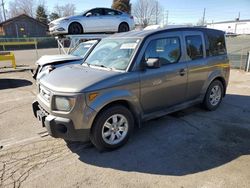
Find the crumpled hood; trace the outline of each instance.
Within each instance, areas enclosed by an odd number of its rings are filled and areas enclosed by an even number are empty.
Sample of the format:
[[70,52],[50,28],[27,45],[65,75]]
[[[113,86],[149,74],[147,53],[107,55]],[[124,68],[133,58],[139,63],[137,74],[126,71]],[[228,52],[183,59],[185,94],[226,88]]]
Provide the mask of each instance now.
[[97,83],[103,80],[119,74],[119,72],[110,71],[99,69],[87,67],[80,65],[74,65],[70,66],[65,66],[57,69],[53,71],[48,75],[40,79],[40,83],[49,89],[53,91],[60,92],[84,92],[84,89],[88,88],[96,83]]
[[41,66],[48,64],[51,64],[57,62],[65,61],[69,61],[73,60],[71,61],[79,60],[83,59],[83,58],[79,56],[67,55],[46,55],[42,56],[39,60],[37,60],[36,64],[40,65]]

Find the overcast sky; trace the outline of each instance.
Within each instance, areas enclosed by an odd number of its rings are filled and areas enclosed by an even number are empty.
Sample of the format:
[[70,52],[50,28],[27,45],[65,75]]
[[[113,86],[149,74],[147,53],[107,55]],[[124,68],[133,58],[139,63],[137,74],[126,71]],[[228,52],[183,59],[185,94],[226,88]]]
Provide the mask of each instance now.
[[[240,12],[240,19],[250,19],[250,0],[159,0],[160,3],[166,12],[168,9],[168,15],[169,19],[168,20],[170,24],[195,23],[202,18],[204,8],[206,8],[206,22],[232,20],[238,17],[238,13]],[[45,1],[49,11],[52,11],[55,4],[63,5],[69,3],[75,4],[78,13],[82,12],[85,10],[96,7],[110,7],[112,3],[112,0],[49,0]],[[11,0],[5,0],[6,4]],[[132,4],[137,0],[131,0]]]

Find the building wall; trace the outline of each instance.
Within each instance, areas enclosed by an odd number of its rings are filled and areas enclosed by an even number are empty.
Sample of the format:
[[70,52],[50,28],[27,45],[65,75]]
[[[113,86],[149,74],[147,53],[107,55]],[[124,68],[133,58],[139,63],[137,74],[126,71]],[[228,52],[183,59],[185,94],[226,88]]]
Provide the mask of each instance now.
[[9,38],[16,37],[45,37],[47,34],[47,27],[44,25],[38,23],[34,20],[27,17],[19,17],[21,18],[16,18],[16,19],[12,21],[7,23],[3,26],[5,35],[7,37],[11,37]]
[[237,22],[221,23],[217,23],[207,24],[207,27],[210,28],[222,30],[226,32],[227,33],[245,34],[250,34],[250,21],[244,22],[239,21],[241,22]]

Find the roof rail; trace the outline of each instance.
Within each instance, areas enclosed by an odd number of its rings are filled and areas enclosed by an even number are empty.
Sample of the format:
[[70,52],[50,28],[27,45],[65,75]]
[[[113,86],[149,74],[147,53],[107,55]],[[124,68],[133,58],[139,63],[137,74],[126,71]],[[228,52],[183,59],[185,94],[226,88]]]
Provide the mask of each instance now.
[[[55,39],[57,40],[59,52],[61,55],[63,51],[64,54],[68,54],[82,42],[84,41],[95,40],[101,40],[101,39],[109,36],[112,34],[83,34],[79,35],[66,35],[56,36]],[[67,41],[69,42],[69,46],[67,47],[65,47],[65,42]]]

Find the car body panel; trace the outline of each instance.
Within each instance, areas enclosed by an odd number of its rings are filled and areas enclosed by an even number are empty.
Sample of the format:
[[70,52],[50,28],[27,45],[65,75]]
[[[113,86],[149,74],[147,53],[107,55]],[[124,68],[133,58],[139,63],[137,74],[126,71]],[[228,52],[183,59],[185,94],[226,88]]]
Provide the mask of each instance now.
[[[69,33],[68,31],[70,24],[74,22],[79,23],[80,23],[83,29],[84,33],[97,33],[114,32],[118,32],[119,25],[124,22],[128,24],[130,30],[134,29],[135,25],[133,18],[133,17],[125,13],[115,10],[112,10],[118,12],[119,12],[119,15],[106,15],[104,14],[105,10],[111,10],[113,9],[105,8],[95,8],[88,11],[81,15],[66,17],[60,18],[51,22],[49,25],[49,29],[50,33],[56,35]],[[86,16],[88,12],[90,12],[98,9],[102,10],[103,14],[103,15],[94,16],[94,15],[90,16]]]
[[[207,89],[214,79],[221,79],[226,91],[229,75],[230,66],[226,52],[222,55],[212,56],[207,56],[207,44],[205,38],[205,33],[207,29],[201,28],[174,28],[168,29],[147,31],[131,32],[113,35],[108,39],[117,38],[140,38],[140,42],[126,71],[117,71],[105,68],[90,66],[86,64],[70,66],[61,68],[42,78],[39,84],[51,91],[51,100],[47,103],[38,93],[38,103],[50,114],[56,117],[68,118],[73,121],[72,125],[77,130],[86,129],[90,130],[95,119],[102,110],[108,106],[114,104],[126,105],[133,114],[136,121],[140,125],[142,121],[156,118],[167,114],[202,102],[206,93]],[[152,40],[165,38],[179,37],[181,44],[180,48],[181,54],[178,62],[157,67],[151,68],[145,66],[145,51]],[[201,37],[202,44],[199,48],[203,51],[203,55],[200,59],[192,60],[188,59],[187,46],[185,36],[196,35]],[[61,112],[51,110],[54,104],[53,101],[55,96],[75,96],[77,101],[70,112]],[[184,70],[184,74],[180,75],[180,70]],[[217,31],[222,35],[222,31]],[[94,94],[94,98],[91,98],[92,94]]]
[[84,58],[82,57],[72,55],[68,54],[70,55],[45,55],[40,58],[36,63],[37,65],[42,66],[52,64],[56,62],[70,61],[81,60]]
[[[53,66],[53,70],[60,67],[67,65],[81,64],[83,61],[83,60],[90,52],[96,45],[99,41],[97,40],[92,40],[90,41],[89,41],[81,43],[75,48],[71,51],[71,54],[67,54],[61,55],[63,54],[57,55],[45,55],[41,57],[41,58],[37,60],[36,65],[37,67],[33,74],[33,78],[37,80],[41,79],[44,76],[50,73],[52,71],[50,70],[49,70],[45,67]],[[75,54],[75,53],[77,50],[81,50],[82,51],[78,53],[80,54]],[[85,48],[87,49],[83,51],[81,48],[81,47]]]
[[[52,72],[48,75],[39,81],[43,85],[44,85],[48,86],[51,90],[55,91],[76,92],[83,92],[90,86],[96,83],[104,80],[110,78],[108,77],[114,76],[121,73],[110,71],[104,70],[100,68],[96,69],[85,66],[79,65],[76,65],[72,66],[66,66]],[[65,79],[65,75],[67,75],[67,79]],[[63,83],[62,85],[62,81],[63,79]]]

